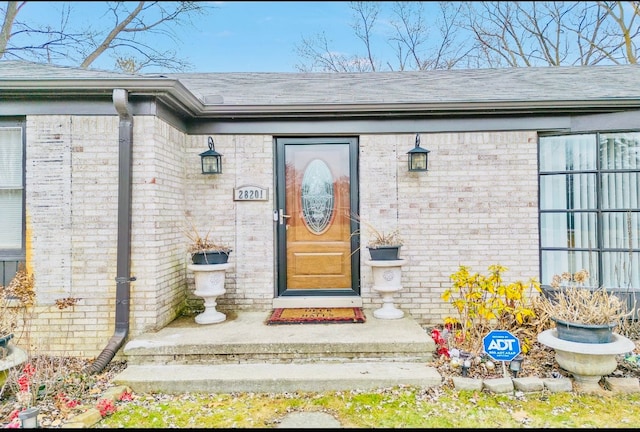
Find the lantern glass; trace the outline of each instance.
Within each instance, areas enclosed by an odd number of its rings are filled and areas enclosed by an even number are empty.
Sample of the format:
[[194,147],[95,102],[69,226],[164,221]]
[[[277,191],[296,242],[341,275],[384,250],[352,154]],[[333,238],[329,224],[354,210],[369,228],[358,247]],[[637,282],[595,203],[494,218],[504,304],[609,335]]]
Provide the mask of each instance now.
[[221,160],[219,156],[202,156],[202,174],[217,174],[221,173]]
[[410,172],[421,171],[428,171],[428,154],[430,151],[421,147],[420,146],[420,135],[416,133],[415,142],[415,147],[408,152],[408,169]]
[[427,153],[410,153],[410,164],[409,171],[427,171]]
[[221,161],[222,155],[215,151],[213,138],[209,136],[208,140],[208,144],[209,150],[206,151],[200,154],[203,174],[220,174],[222,171],[222,165]]

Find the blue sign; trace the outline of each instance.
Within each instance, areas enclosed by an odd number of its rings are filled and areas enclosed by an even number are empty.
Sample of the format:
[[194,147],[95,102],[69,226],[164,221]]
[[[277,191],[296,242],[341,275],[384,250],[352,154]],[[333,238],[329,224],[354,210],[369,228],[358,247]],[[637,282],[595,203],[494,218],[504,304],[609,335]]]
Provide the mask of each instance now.
[[490,356],[494,361],[511,361],[520,353],[521,349],[520,343],[518,339],[508,331],[500,330],[493,330],[486,335],[483,339],[484,352]]

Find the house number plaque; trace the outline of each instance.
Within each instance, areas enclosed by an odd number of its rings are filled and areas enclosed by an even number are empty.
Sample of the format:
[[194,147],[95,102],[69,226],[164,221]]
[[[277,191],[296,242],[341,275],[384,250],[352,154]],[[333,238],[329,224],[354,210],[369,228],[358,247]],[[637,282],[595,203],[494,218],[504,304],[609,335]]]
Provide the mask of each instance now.
[[257,186],[251,185],[246,185],[234,189],[234,201],[268,201],[268,189]]

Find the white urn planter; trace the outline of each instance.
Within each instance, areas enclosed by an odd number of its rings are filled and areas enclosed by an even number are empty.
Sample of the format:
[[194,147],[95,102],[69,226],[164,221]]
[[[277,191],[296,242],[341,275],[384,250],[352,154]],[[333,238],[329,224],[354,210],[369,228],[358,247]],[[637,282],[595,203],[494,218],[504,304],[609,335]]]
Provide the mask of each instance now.
[[10,369],[18,366],[24,363],[29,359],[26,351],[14,345],[8,345],[7,347],[0,350],[0,389],[4,385]]
[[572,374],[581,391],[587,392],[600,390],[599,383],[602,377],[613,372],[617,366],[616,355],[632,352],[635,347],[634,342],[621,335],[614,333],[612,342],[606,343],[590,343],[569,341],[558,338],[556,329],[549,329],[539,334],[537,338],[540,343],[554,349],[558,365]]
[[372,289],[380,293],[383,302],[383,306],[373,312],[374,317],[381,319],[399,319],[404,317],[404,312],[394,306],[394,294],[402,289],[401,280],[401,267],[405,264],[407,260],[403,259],[398,260],[368,260],[364,263],[372,267],[373,279],[373,284]]
[[194,272],[195,286],[194,296],[195,295],[203,298],[205,310],[194,318],[197,324],[212,324],[222,322],[226,320],[226,315],[216,310],[217,302],[217,298],[225,293],[225,272],[230,267],[231,263],[225,263],[221,264],[189,264],[188,269]]

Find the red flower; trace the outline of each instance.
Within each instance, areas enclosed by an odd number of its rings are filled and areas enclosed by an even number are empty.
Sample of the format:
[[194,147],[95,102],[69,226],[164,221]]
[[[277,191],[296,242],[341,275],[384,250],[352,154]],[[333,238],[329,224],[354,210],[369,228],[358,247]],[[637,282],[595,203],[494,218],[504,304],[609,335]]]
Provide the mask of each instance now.
[[25,374],[21,374],[17,381],[21,392],[27,392],[29,391],[30,381],[30,377]]
[[66,402],[66,406],[69,408],[74,408],[81,404],[80,403],[78,400],[70,400]]
[[6,428],[21,428],[21,422],[17,419],[15,419],[13,420],[4,427]]
[[28,363],[24,366],[23,370],[23,373],[27,375],[28,377],[32,377],[35,373],[36,372],[36,368],[30,363]]
[[444,355],[448,358],[450,358],[450,354],[448,348],[442,346],[438,348],[437,353],[439,355]]
[[96,407],[99,411],[101,416],[104,417],[113,414],[117,409],[113,401],[109,399],[100,399],[98,402]]
[[120,401],[133,401],[132,392],[131,392],[126,391],[122,393],[119,398]]
[[439,355],[445,355],[448,359],[450,356],[449,351],[446,345],[448,345],[447,344],[446,340],[442,337],[440,332],[438,329],[434,328],[431,332],[431,336],[434,341],[438,346],[437,353]]

